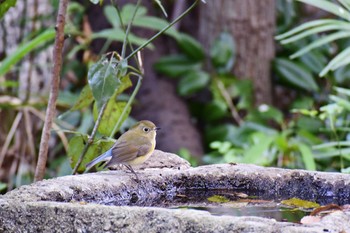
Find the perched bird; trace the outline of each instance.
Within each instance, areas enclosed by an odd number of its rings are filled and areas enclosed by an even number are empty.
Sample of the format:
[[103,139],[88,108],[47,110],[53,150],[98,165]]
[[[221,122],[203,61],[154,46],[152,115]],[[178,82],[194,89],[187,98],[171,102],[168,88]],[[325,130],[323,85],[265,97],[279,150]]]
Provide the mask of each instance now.
[[126,166],[131,172],[135,174],[136,178],[139,180],[137,175],[131,166],[132,165],[137,165],[141,164],[149,158],[153,152],[155,148],[156,142],[156,131],[160,129],[152,122],[147,120],[143,120],[137,123],[126,132],[120,136],[113,146],[107,151],[96,158],[86,165],[86,169],[87,171],[95,165],[100,162],[104,161],[108,161],[103,167],[110,167],[117,164],[122,164]]

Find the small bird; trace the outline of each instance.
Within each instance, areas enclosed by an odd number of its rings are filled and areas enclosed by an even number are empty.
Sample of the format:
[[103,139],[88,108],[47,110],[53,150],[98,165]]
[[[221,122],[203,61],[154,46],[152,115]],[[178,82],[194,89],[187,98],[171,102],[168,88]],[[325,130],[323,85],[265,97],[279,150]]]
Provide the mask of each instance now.
[[155,149],[156,141],[156,131],[161,128],[155,126],[153,122],[146,120],[142,120],[137,123],[133,126],[126,132],[120,136],[113,146],[107,151],[96,158],[86,165],[86,172],[90,169],[95,165],[100,162],[104,161],[108,161],[103,167],[107,168],[117,164],[122,164],[126,166],[131,172],[135,174],[137,180],[139,180],[137,175],[131,166],[132,165],[137,165],[141,164],[147,160],[151,155]]

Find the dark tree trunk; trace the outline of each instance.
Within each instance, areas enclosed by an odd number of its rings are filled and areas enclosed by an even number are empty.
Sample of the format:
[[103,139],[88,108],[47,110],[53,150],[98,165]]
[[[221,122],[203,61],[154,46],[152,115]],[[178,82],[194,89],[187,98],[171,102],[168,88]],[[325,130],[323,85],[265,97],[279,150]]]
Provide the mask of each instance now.
[[233,72],[239,78],[248,78],[252,80],[255,98],[255,104],[259,105],[263,103],[272,104],[272,91],[270,75],[270,64],[275,52],[274,45],[275,17],[275,0],[265,0],[261,1],[257,0],[218,0],[216,1],[207,1],[207,4],[201,4],[200,12],[199,35],[200,40],[206,49],[209,50],[211,44],[214,40],[221,32],[226,31],[230,32],[235,39],[237,52],[236,62]]

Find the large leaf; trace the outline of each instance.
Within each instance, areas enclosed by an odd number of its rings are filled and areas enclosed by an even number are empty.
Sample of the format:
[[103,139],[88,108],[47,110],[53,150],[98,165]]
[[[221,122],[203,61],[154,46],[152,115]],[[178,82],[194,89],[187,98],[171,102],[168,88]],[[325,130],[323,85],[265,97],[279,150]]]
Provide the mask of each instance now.
[[234,40],[230,34],[225,32],[226,33],[221,33],[211,46],[210,53],[211,60],[214,67],[217,71],[219,73],[227,73],[231,70],[233,66],[235,61],[236,51]]
[[[115,140],[109,139],[105,139],[107,140],[100,140],[96,141],[91,145],[89,147],[77,171],[81,173],[85,171],[85,165],[99,155],[106,151],[113,145],[114,141]],[[69,143],[68,156],[70,160],[71,167],[74,168],[79,158],[82,153],[88,138],[86,135],[78,135],[70,139]]]
[[311,73],[306,69],[302,66],[294,62],[292,62],[286,59],[281,58],[279,59],[275,59],[275,67],[277,71],[281,76],[281,78],[294,85],[305,90],[312,91],[316,91],[319,89]]
[[178,90],[179,94],[184,96],[192,94],[199,90],[203,89],[209,82],[210,78],[209,74],[202,71],[192,71],[184,76],[180,81],[178,85]]
[[73,111],[80,110],[90,105],[93,101],[94,100],[91,89],[89,85],[86,85],[81,92],[79,97],[75,104],[73,106],[70,110]]
[[[98,128],[98,132],[103,135],[107,136],[111,134],[115,125],[118,121],[124,108],[126,107],[126,102],[117,101],[116,99],[116,95],[114,95],[108,102]],[[97,109],[97,105],[95,103],[93,111],[94,120],[96,121],[99,113]],[[131,108],[129,107],[121,122],[124,122],[128,116],[130,112]]]
[[171,56],[163,57],[156,62],[154,66],[155,70],[170,77],[178,77],[193,70],[197,70],[201,67],[201,63],[195,62],[183,55],[173,55]]
[[254,143],[249,149],[245,151],[243,161],[243,163],[252,163],[260,165],[265,165],[269,164],[270,159],[268,158],[269,148],[276,137],[274,136],[265,135],[265,134],[261,132],[257,132],[252,136]]
[[47,30],[43,32],[31,40],[23,43],[12,53],[1,62],[0,67],[0,77],[2,76],[10,70],[13,65],[14,65],[30,52],[40,46],[48,42],[53,40],[55,38],[56,32],[52,29],[47,29]]
[[307,145],[300,143],[299,142],[298,146],[301,153],[304,164],[306,169],[309,170],[315,171],[316,169],[316,165],[315,160],[312,153],[311,149]]
[[179,47],[183,53],[193,60],[199,62],[203,60],[205,56],[203,49],[200,43],[197,41],[192,37],[186,34],[181,34],[177,42],[178,42]]
[[99,106],[99,110],[103,104],[108,101],[110,97],[114,94],[116,89],[117,89],[121,82],[118,78],[118,70],[117,66],[114,61],[116,59],[112,58],[109,60],[102,58],[95,64],[91,66],[88,72],[88,81],[94,97],[97,102],[98,108]]

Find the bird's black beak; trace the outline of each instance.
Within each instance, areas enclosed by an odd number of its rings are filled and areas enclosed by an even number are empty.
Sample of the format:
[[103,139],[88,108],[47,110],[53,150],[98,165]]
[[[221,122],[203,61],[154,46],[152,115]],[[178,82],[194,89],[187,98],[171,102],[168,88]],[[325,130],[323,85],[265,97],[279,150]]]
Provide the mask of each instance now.
[[161,129],[160,127],[155,127],[154,130],[157,131]]

